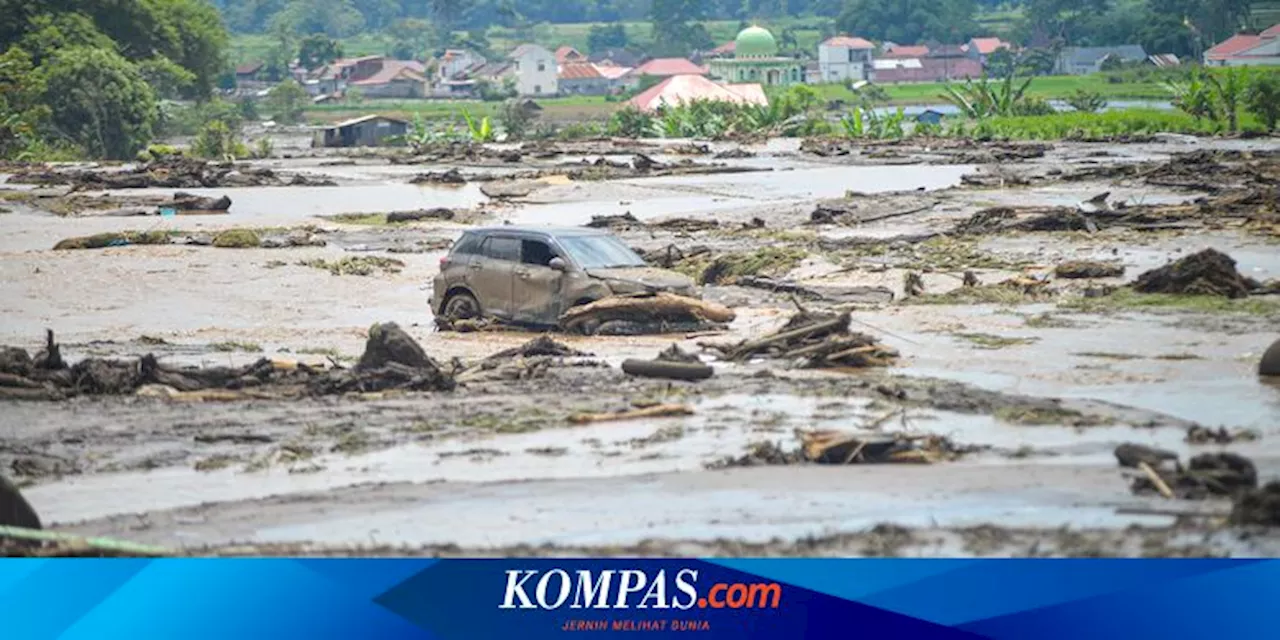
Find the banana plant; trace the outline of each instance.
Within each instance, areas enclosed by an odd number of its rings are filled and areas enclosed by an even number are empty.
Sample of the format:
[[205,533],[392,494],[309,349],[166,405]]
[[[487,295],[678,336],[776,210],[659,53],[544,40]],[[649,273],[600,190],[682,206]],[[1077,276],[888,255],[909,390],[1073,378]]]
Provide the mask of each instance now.
[[478,120],[466,109],[462,109],[462,114],[473,142],[485,143],[494,141],[495,137],[495,133],[490,119],[487,115]]

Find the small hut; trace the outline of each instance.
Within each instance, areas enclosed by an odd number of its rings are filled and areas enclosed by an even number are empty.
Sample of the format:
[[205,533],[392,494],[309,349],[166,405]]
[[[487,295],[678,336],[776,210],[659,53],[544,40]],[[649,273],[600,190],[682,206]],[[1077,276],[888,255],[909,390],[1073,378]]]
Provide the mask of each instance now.
[[379,115],[367,115],[331,125],[323,129],[322,136],[313,141],[313,146],[334,147],[377,146],[384,145],[389,138],[406,135],[408,128],[408,122],[401,119]]

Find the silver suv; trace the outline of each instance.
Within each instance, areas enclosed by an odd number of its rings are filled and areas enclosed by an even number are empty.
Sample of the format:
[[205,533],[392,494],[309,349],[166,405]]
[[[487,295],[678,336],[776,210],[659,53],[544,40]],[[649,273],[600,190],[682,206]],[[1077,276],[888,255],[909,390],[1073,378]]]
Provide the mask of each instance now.
[[506,226],[466,231],[441,261],[440,272],[434,279],[431,306],[436,316],[447,321],[487,317],[514,323],[546,326],[555,325],[565,309],[613,295],[660,290],[698,298],[694,282],[683,274],[647,266],[640,256],[607,231],[587,228],[552,228]]

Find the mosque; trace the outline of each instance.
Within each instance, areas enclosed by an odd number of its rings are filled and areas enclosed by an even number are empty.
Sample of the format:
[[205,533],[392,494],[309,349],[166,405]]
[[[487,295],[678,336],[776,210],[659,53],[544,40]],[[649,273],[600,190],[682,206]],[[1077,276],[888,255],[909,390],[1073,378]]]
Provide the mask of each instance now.
[[713,78],[730,83],[759,83],[766,86],[783,86],[803,83],[805,78],[804,65],[800,60],[779,56],[777,42],[768,30],[758,26],[752,26],[740,31],[734,42],[734,55],[730,58],[709,60],[709,72]]

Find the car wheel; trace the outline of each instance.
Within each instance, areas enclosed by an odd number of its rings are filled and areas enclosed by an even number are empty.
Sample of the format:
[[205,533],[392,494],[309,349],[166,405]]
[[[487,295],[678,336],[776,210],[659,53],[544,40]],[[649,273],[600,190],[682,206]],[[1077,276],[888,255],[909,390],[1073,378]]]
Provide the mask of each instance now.
[[442,316],[449,321],[475,319],[480,317],[480,306],[475,297],[468,293],[460,292],[452,296],[446,301]]

